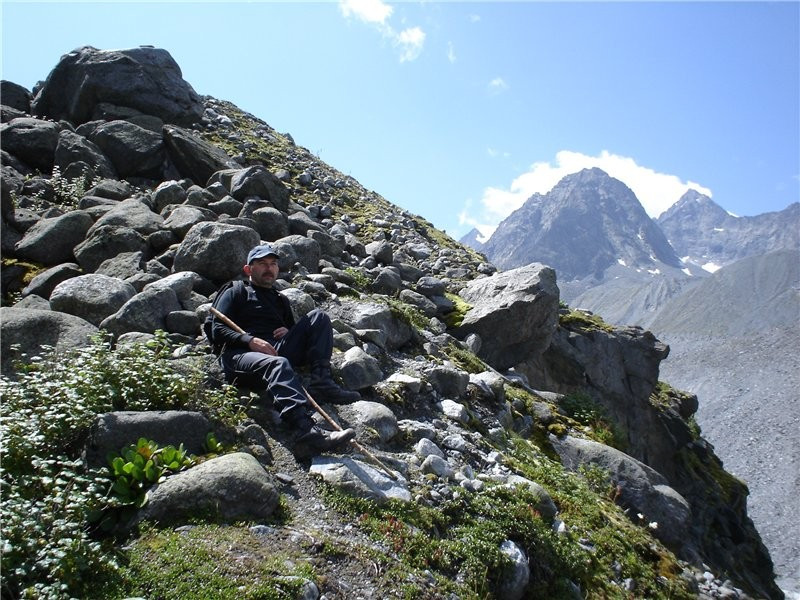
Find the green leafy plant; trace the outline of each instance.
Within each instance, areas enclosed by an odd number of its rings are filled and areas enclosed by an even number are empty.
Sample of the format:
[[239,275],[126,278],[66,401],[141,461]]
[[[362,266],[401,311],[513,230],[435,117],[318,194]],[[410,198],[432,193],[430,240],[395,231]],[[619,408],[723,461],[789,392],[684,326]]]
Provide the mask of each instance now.
[[208,454],[220,454],[224,452],[224,448],[222,444],[218,442],[214,432],[209,432],[206,437],[204,447]]
[[[80,456],[90,427],[97,415],[114,410],[151,410],[184,409],[198,410],[215,420],[231,423],[243,412],[234,388],[208,389],[203,384],[205,373],[198,367],[176,366],[166,334],[158,332],[152,341],[112,348],[107,338],[99,334],[84,348],[64,353],[45,348],[39,356],[27,357],[17,354],[18,370],[13,377],[0,377],[0,455],[0,488],[3,500],[2,545],[2,596],[12,598],[45,598],[90,597],[89,591],[100,578],[114,574],[118,567],[118,552],[109,540],[96,539],[91,533],[90,519],[118,501],[109,493],[108,470],[89,470]],[[185,463],[178,447],[173,454],[162,449],[158,459],[169,465]]]
[[624,449],[625,445],[624,438],[617,429],[614,424],[608,417],[605,410],[587,394],[582,392],[576,392],[566,396],[559,401],[559,405],[569,417],[591,429],[590,434],[595,440],[618,449]]
[[110,490],[122,505],[133,505],[140,509],[147,501],[147,489],[153,484],[161,480],[167,471],[177,472],[191,466],[195,463],[194,459],[188,456],[181,443],[178,449],[171,445],[161,448],[154,441],[140,438],[136,444],[123,448],[119,455],[109,455],[108,460],[113,482]]

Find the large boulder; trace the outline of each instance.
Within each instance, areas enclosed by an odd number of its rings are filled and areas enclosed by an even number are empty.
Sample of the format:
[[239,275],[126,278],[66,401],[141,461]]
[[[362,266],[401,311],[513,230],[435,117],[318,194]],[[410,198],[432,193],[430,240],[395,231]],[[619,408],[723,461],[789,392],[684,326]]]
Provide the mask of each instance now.
[[253,455],[237,452],[211,459],[186,471],[168,477],[149,491],[149,501],[139,512],[137,519],[166,524],[187,523],[201,516],[226,522],[244,521],[262,521],[269,518],[278,506],[279,492],[271,477]]
[[64,119],[76,124],[81,124],[93,119],[99,104],[105,103],[132,109],[144,114],[157,116],[165,122],[188,126],[201,120],[204,108],[201,99],[187,82],[183,80],[180,68],[166,50],[149,47],[115,50],[100,50],[86,46],[64,55],[50,74],[32,102],[32,113],[58,120]]
[[596,465],[607,473],[611,484],[615,486],[618,494],[617,502],[628,510],[628,515],[636,522],[652,523],[653,534],[675,551],[679,550],[686,556],[691,518],[689,503],[670,486],[663,476],[643,463],[620,451],[595,441],[566,436],[561,438],[551,435],[550,442],[566,468],[577,472],[582,465]]
[[55,151],[58,143],[60,128],[59,124],[32,118],[23,117],[14,119],[0,126],[0,139],[2,139],[3,150],[10,153],[31,167],[49,173],[53,167]]
[[405,502],[411,501],[411,495],[408,488],[408,482],[401,476],[396,479],[392,479],[382,470],[377,468],[372,465],[346,456],[342,457],[323,456],[314,457],[308,473],[320,478],[327,483],[349,495],[373,500],[380,504],[393,500]]
[[50,295],[50,305],[53,310],[75,315],[97,326],[107,317],[114,313],[136,294],[135,288],[130,284],[119,279],[100,274],[87,274],[65,280],[57,285]]
[[91,467],[107,467],[107,454],[118,453],[128,445],[135,444],[142,437],[154,441],[161,447],[172,445],[177,448],[182,443],[187,453],[199,455],[205,452],[204,446],[207,436],[213,429],[207,418],[200,413],[189,411],[117,411],[100,415],[95,419],[86,448],[86,462]]
[[90,323],[76,316],[54,311],[8,307],[0,307],[0,356],[2,356],[2,372],[5,376],[14,372],[13,363],[22,353],[29,357],[35,356],[45,346],[54,347],[58,352],[89,345],[91,336],[97,333],[97,328]]
[[242,267],[246,262],[249,250],[260,243],[259,233],[249,227],[212,222],[202,222],[195,225],[187,232],[176,253],[173,265],[173,271],[192,271],[215,282],[223,282],[241,275]]
[[0,83],[0,96],[2,99],[2,105],[7,106],[26,113],[30,113],[30,107],[32,96],[27,89],[20,85],[3,79]]
[[101,149],[113,164],[120,177],[137,176],[156,178],[160,176],[166,155],[162,135],[148,130],[135,124],[122,120],[117,120],[99,125],[89,136],[89,139]]
[[119,310],[102,321],[100,326],[116,336],[131,332],[139,332],[152,333],[159,329],[167,331],[166,318],[169,313],[182,310],[180,303],[174,290],[168,287],[163,288],[153,288],[144,290],[127,301]]
[[205,141],[188,130],[168,125],[163,127],[163,137],[169,157],[181,175],[199,184],[205,184],[216,171],[239,167],[223,150]]
[[230,195],[235,199],[243,201],[250,196],[254,196],[268,200],[276,208],[284,212],[288,210],[289,202],[288,190],[280,180],[263,166],[256,165],[234,172],[230,179]]
[[54,161],[64,175],[72,165],[79,163],[87,165],[88,177],[116,178],[117,174],[111,161],[95,143],[72,131],[67,129],[60,132],[57,145],[55,150]]
[[96,221],[87,233],[88,236],[92,236],[96,230],[104,226],[121,227],[129,228],[145,236],[155,232],[162,228],[164,221],[163,217],[153,212],[148,205],[136,197],[121,201],[117,204]]
[[22,291],[22,296],[35,295],[43,298],[48,299],[54,288],[59,284],[67,279],[81,275],[82,273],[78,264],[74,263],[63,263],[50,268],[37,274]]
[[478,355],[498,370],[508,369],[531,357],[539,356],[549,345],[558,321],[559,291],[556,285],[555,270],[540,264],[534,263],[529,265],[469,282],[459,295],[472,306],[455,332],[456,337],[464,339],[471,334],[477,334],[482,342]]
[[93,272],[105,261],[122,253],[141,252],[147,252],[147,239],[132,228],[122,226],[104,225],[92,230],[91,234],[82,242],[74,248],[75,257],[78,263],[85,272]]
[[337,318],[349,324],[356,330],[379,330],[385,335],[387,349],[398,349],[412,340],[413,336],[413,330],[409,324],[393,315],[391,309],[387,306],[382,304],[359,302],[347,300],[343,300],[340,305],[330,307],[329,312],[333,318]]
[[319,263],[321,256],[321,249],[319,243],[312,239],[301,235],[290,235],[275,241],[272,245],[280,257],[281,268],[285,270],[290,270],[297,261],[311,273],[319,273]]
[[50,266],[73,261],[75,257],[75,247],[82,243],[93,223],[91,216],[85,211],[76,210],[68,212],[61,216],[40,220],[26,232],[22,239],[16,245],[15,252],[18,257],[41,263]]

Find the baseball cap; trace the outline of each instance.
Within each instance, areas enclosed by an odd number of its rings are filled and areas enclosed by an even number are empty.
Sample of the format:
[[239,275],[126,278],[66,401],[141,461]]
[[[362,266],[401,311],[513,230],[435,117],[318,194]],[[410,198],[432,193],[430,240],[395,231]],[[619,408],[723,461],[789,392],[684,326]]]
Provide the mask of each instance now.
[[280,256],[273,247],[272,245],[268,244],[263,244],[255,247],[251,249],[248,255],[247,260],[248,265],[252,263],[255,260],[268,256],[275,256],[276,258],[280,258]]

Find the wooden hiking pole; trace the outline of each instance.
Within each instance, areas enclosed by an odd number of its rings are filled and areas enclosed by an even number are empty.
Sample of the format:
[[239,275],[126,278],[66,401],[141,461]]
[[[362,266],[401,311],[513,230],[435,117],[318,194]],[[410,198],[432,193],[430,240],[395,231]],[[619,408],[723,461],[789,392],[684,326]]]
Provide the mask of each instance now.
[[[356,440],[353,439],[349,441],[353,446],[369,458],[375,463],[380,466],[383,471],[390,476],[391,479],[396,480],[397,476],[379,459],[372,452],[365,448]],[[304,386],[300,385],[301,389],[312,406],[326,421],[338,431],[342,431],[342,427],[334,420],[322,408],[313,398]],[[229,318],[214,307],[210,307],[210,311],[224,323],[232,329],[240,333],[246,334],[246,332]]]

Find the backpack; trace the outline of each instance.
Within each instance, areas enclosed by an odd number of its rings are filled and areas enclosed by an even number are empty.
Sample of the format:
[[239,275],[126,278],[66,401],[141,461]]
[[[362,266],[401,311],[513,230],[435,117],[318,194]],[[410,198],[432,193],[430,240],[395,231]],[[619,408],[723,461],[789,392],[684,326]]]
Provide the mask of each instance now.
[[[214,354],[218,356],[220,355],[224,346],[223,342],[215,343],[213,335],[213,328],[215,317],[210,311],[203,324],[203,330]],[[234,294],[238,296],[246,292],[246,281],[239,279],[227,282],[220,287],[212,303],[212,308],[217,308],[217,304],[219,299],[224,292],[230,288],[234,288]]]

